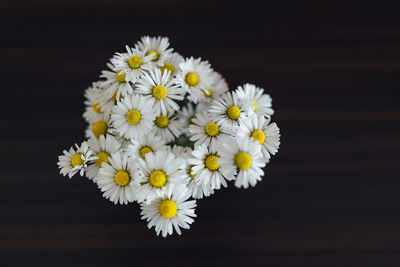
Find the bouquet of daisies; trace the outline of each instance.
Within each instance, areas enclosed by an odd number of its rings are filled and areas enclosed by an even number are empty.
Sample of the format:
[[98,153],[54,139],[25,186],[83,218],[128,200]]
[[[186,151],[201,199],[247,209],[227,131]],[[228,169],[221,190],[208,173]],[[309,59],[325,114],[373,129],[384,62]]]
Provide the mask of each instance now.
[[140,204],[142,218],[147,220],[149,229],[154,226],[156,233],[166,237],[174,232],[181,234],[180,228],[188,229],[195,216],[196,199],[210,196],[222,187],[227,187],[230,180],[237,188],[255,186],[264,174],[263,168],[277,151],[280,143],[280,133],[276,124],[270,122],[273,113],[270,96],[262,89],[250,84],[244,84],[231,93],[225,80],[220,74],[213,70],[208,62],[200,59],[184,58],[170,48],[168,38],[144,36],[134,47],[126,47],[126,51],[115,54],[107,65],[109,69],[101,72],[100,79],[85,91],[86,107],[83,117],[89,124],[85,134],[88,140],[65,151],[59,158],[58,164],[61,174],[71,177],[77,173],[93,181],[103,193],[103,196],[116,204],[125,204],[136,202]]

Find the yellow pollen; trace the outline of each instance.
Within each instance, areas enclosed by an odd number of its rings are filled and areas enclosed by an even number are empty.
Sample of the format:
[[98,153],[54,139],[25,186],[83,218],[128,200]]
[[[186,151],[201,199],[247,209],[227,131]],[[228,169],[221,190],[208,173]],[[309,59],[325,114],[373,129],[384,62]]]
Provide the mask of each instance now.
[[171,75],[174,71],[174,67],[171,63],[165,62],[163,66],[164,67],[160,67],[161,72],[164,73],[165,69],[166,70],[171,72]]
[[140,149],[140,154],[143,159],[145,159],[145,155],[148,153],[153,151],[149,146],[145,146]]
[[78,153],[74,155],[71,160],[71,163],[73,167],[80,165],[83,165],[84,162],[81,157],[83,155],[80,153]]
[[142,58],[138,56],[133,56],[128,59],[128,63],[131,68],[136,69],[140,67],[142,63]]
[[121,83],[124,82],[125,82],[126,74],[127,73],[119,74],[121,71],[120,69],[118,72],[117,70],[116,77],[117,81]]
[[258,106],[255,100],[250,100],[253,102],[254,110],[255,111],[257,111]]
[[239,169],[244,170],[246,170],[251,167],[252,163],[252,159],[250,155],[248,153],[244,152],[239,152],[235,157],[235,163]]
[[152,61],[156,62],[154,61],[158,61],[160,56],[158,52],[154,50],[149,50],[146,54],[146,56],[152,54],[154,54],[155,55],[152,60]]
[[188,73],[185,78],[186,83],[191,86],[195,86],[199,81],[199,78],[197,74],[195,73]]
[[158,86],[153,87],[153,91],[152,92],[154,97],[158,99],[162,99],[166,97],[167,91],[167,89],[165,87],[161,85],[156,85]]
[[93,110],[97,113],[101,113],[101,108],[99,107],[99,103],[93,103],[92,106]]
[[207,135],[212,137],[218,135],[219,133],[219,127],[216,123],[212,122],[210,123],[208,123],[205,128],[205,131]]
[[96,138],[98,138],[102,135],[104,135],[107,131],[108,126],[106,122],[101,120],[96,122],[92,125],[92,131]]
[[100,169],[101,167],[103,162],[109,163],[109,154],[105,152],[102,151],[102,152],[97,153],[96,157],[97,155],[98,159],[94,162],[96,162],[96,164]]
[[141,119],[141,115],[139,111],[137,110],[130,110],[127,114],[126,116],[128,123],[132,125],[136,125]]
[[260,143],[258,144],[263,144],[265,140],[265,136],[264,132],[258,129],[257,129],[252,132],[251,137],[253,137],[255,141],[257,141]]
[[169,199],[161,201],[158,207],[159,212],[162,217],[167,218],[173,218],[177,213],[177,211],[178,209],[176,204],[175,201]]
[[212,90],[211,89],[208,89],[204,90],[200,90],[203,92],[204,96],[208,98],[212,96]]
[[241,113],[240,109],[236,106],[230,106],[227,110],[227,116],[232,120],[237,120],[239,117]]
[[163,171],[157,170],[155,171],[154,171],[150,174],[149,181],[150,185],[154,186],[152,187],[160,188],[164,186],[167,181],[167,177]]
[[121,186],[125,186],[129,183],[131,179],[129,173],[125,171],[121,170],[116,173],[114,178],[117,185]]
[[188,173],[192,179],[195,179],[196,175],[192,174],[193,168],[195,166],[191,165],[188,171]]
[[164,128],[168,126],[169,124],[169,118],[167,116],[161,115],[157,117],[155,121],[156,126],[160,128]]
[[219,169],[218,158],[218,156],[214,155],[209,155],[206,157],[205,164],[205,165],[209,170],[214,171],[218,169]]

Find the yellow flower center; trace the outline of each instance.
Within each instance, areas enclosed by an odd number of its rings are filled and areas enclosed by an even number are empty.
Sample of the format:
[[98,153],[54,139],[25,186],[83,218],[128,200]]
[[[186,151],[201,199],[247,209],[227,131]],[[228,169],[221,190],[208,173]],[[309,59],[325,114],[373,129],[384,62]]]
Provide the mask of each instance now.
[[208,89],[204,90],[200,90],[203,92],[204,96],[208,98],[212,96],[212,90],[211,89]]
[[254,110],[255,111],[257,111],[258,106],[255,100],[250,100],[253,102]]
[[84,162],[82,158],[81,159],[82,154],[80,153],[78,153],[74,155],[71,160],[71,163],[73,167],[80,165],[83,165]]
[[251,137],[255,138],[253,139],[259,142],[259,144],[260,144],[264,143],[265,139],[265,135],[264,132],[258,129],[257,129],[252,132]]
[[149,181],[150,185],[154,186],[152,187],[160,188],[164,186],[167,181],[167,177],[165,173],[163,171],[157,170],[155,171],[154,171],[150,174]]
[[252,159],[250,155],[248,153],[244,152],[239,152],[235,157],[235,163],[239,169],[244,170],[246,170],[251,167],[252,163]]
[[216,123],[212,122],[210,123],[208,123],[205,128],[205,133],[206,131],[207,135],[212,136],[212,137],[218,135],[219,133],[219,127]]
[[107,131],[108,126],[106,122],[101,120],[96,122],[92,125],[92,131],[95,137],[98,138],[102,135],[104,135]]
[[132,125],[136,125],[141,119],[141,115],[139,111],[137,110],[130,110],[127,114],[126,116],[128,123]]
[[97,113],[101,113],[101,108],[99,107],[99,103],[93,103],[92,106],[93,110]]
[[162,85],[158,85],[154,87],[153,86],[153,90],[152,92],[154,97],[158,99],[162,99],[166,97],[167,93],[167,89],[163,86]]
[[131,179],[129,173],[125,171],[121,170],[116,173],[114,178],[117,185],[121,186],[125,186],[129,183]]
[[174,67],[171,63],[165,62],[163,66],[161,67],[160,68],[160,69],[163,74],[165,70],[170,71],[171,73],[171,75],[174,71]]
[[[112,100],[115,101],[116,101],[117,95],[119,88],[117,88],[112,97]],[[121,94],[120,97],[121,99]]]
[[154,50],[150,50],[145,54],[148,55],[153,54],[155,55],[152,60],[152,61],[156,62],[154,61],[158,61],[160,56],[158,52]]
[[185,78],[186,83],[191,86],[195,86],[199,81],[199,78],[197,74],[195,73],[188,73]]
[[240,109],[236,106],[230,106],[227,110],[227,116],[232,120],[237,120],[239,117],[241,113]]
[[98,159],[94,162],[96,162],[96,164],[100,169],[101,167],[103,162],[109,163],[109,154],[105,152],[102,151],[102,152],[97,153],[96,157],[97,155]]
[[145,159],[145,155],[148,153],[153,151],[149,146],[145,146],[140,149],[140,154],[143,159]]
[[218,158],[218,156],[214,155],[209,155],[206,157],[205,164],[205,165],[209,170],[214,171],[218,169],[219,169]]
[[175,201],[168,199],[160,202],[158,209],[161,216],[165,218],[173,218],[177,213],[177,211],[178,209]]
[[188,173],[192,179],[196,179],[195,178],[196,175],[192,174],[193,168],[195,166],[191,165],[188,170]]
[[125,82],[126,74],[127,73],[124,73],[120,74],[121,70],[119,70],[118,72],[117,70],[116,77],[117,81],[121,83],[124,82]]
[[167,116],[161,115],[157,117],[155,121],[156,126],[160,128],[164,128],[168,126],[169,124],[169,118]]
[[128,63],[131,68],[136,69],[140,67],[142,63],[142,58],[138,56],[133,56],[128,59]]

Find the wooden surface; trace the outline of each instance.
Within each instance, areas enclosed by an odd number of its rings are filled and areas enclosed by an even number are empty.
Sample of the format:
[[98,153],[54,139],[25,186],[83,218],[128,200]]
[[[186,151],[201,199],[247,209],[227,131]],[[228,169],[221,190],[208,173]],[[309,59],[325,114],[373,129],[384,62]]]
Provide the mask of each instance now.
[[[400,126],[400,10],[390,6],[347,1],[346,5],[273,1],[268,3],[246,2],[237,5],[230,1],[204,1],[201,5],[180,1],[140,1],[136,3],[121,1],[41,1],[1,2],[0,17],[1,37],[0,48],[1,105],[0,142],[0,266],[145,266],[179,266],[255,266],[400,266]],[[239,190],[231,186],[198,203],[197,218],[190,231],[165,239],[157,237],[139,217],[138,205],[116,206],[103,198],[94,184],[80,176],[69,180],[58,174],[56,160],[63,149],[83,140],[85,125],[81,115],[83,111],[83,90],[95,80],[113,52],[123,50],[125,44],[133,44],[142,35],[164,35],[170,37],[172,46],[185,56],[199,56],[210,61],[215,69],[225,76],[231,88],[249,81],[265,88],[272,97],[276,115],[272,118],[281,127],[282,143],[280,151],[267,167],[263,182],[248,190]]]

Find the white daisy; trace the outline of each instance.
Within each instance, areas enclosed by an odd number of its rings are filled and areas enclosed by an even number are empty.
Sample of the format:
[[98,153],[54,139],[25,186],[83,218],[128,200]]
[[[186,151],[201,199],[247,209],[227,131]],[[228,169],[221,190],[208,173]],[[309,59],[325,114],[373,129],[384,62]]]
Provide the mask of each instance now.
[[121,204],[126,204],[135,200],[135,193],[140,184],[138,183],[142,178],[136,161],[127,159],[129,158],[118,152],[111,155],[108,159],[110,163],[103,162],[96,178],[96,183],[103,193],[103,196],[116,204],[119,202]]
[[154,122],[155,127],[154,128],[154,134],[163,138],[167,143],[172,141],[181,134],[182,130],[182,124],[177,120],[173,114],[174,113],[167,113],[169,114],[156,116],[156,118]]
[[63,150],[64,155],[59,156],[59,160],[57,163],[61,172],[65,177],[68,173],[69,179],[74,175],[79,172],[81,176],[83,176],[88,163],[92,161],[97,159],[97,157],[91,155],[94,153],[89,148],[87,142],[84,142],[79,146],[75,144],[76,148],[75,150],[72,146],[69,151]]
[[239,170],[235,182],[235,186],[239,188],[241,187],[248,188],[249,184],[254,187],[257,182],[262,180],[261,176],[263,176],[265,172],[261,169],[266,165],[266,159],[263,160],[259,144],[248,137],[239,138],[231,139],[231,142],[224,143],[221,150],[220,162],[221,166],[221,172],[227,176],[236,175],[238,169]]
[[172,48],[168,48],[169,46],[169,39],[166,37],[155,37],[143,36],[140,41],[136,44],[136,48],[141,51],[142,51],[147,55],[152,55],[151,64],[152,62],[154,66],[162,67],[167,57],[171,54],[173,50]]
[[[219,98],[219,96],[225,93],[230,90],[226,81],[222,76],[222,75],[214,71],[212,74],[213,78],[212,79],[213,82],[209,88],[202,89],[203,94],[198,96],[198,101],[203,102],[205,102],[209,104],[215,99]],[[192,100],[192,96],[187,97],[191,100]]]
[[143,180],[141,181],[141,185],[137,193],[137,198],[138,202],[147,201],[145,202],[149,203],[156,197],[161,194],[163,189],[169,184],[183,184],[183,178],[184,172],[179,169],[181,165],[181,159],[177,158],[171,153],[166,150],[162,150],[155,153],[147,153],[145,156],[145,160],[139,159],[139,163],[144,176]]
[[154,71],[150,70],[149,74],[145,73],[143,75],[138,81],[136,85],[136,93],[141,94],[147,96],[151,100],[153,105],[153,109],[157,115],[160,114],[166,115],[168,111],[169,112],[173,112],[180,109],[178,104],[173,100],[183,100],[185,92],[183,89],[175,85],[172,79],[170,79],[170,72],[164,72],[162,75],[160,69],[155,69]]
[[264,157],[268,159],[270,158],[270,154],[274,155],[278,150],[280,143],[280,131],[275,122],[270,124],[271,117],[265,117],[262,115],[251,114],[248,119],[244,120],[242,124],[238,133],[239,136],[244,137],[244,136],[253,138],[256,141],[261,145],[261,151]]
[[189,102],[186,106],[182,107],[182,109],[177,112],[177,118],[179,122],[181,122],[183,129],[183,133],[184,133],[190,136],[191,134],[189,128],[190,125],[193,124],[192,120],[195,116],[198,113],[209,109],[209,106],[204,103],[199,103],[195,105]]
[[145,55],[145,51],[141,51],[137,49],[126,46],[127,53],[116,53],[111,60],[116,70],[120,71],[119,75],[127,74],[125,80],[130,82],[135,83],[140,76],[146,71],[150,70],[152,67],[150,62],[154,58],[155,54]]
[[165,141],[165,140],[158,136],[156,136],[152,134],[147,134],[149,135],[143,135],[136,139],[132,139],[132,144],[128,145],[127,151],[128,155],[133,158],[140,158],[145,159],[145,155],[150,152],[156,152],[162,150],[166,150],[167,148]]
[[167,146],[167,148],[168,152],[174,154],[175,157],[181,159],[182,163],[180,167],[180,169],[184,170],[186,167],[187,163],[187,159],[191,158],[192,156],[192,149],[189,147],[184,147],[179,145],[175,145],[175,144],[171,147],[172,146]]
[[105,113],[101,113],[97,115],[96,121],[95,121],[88,125],[87,130],[86,128],[85,134],[86,138],[89,138],[94,137],[98,139],[100,136],[112,133],[113,130],[110,123],[110,116]]
[[111,64],[106,64],[112,71],[103,70],[100,77],[107,79],[100,84],[105,89],[100,100],[101,104],[106,103],[112,101],[120,100],[121,98],[133,93],[133,89],[130,84],[126,78],[126,73],[122,73],[122,71],[117,69]]
[[93,137],[88,140],[88,144],[90,148],[94,153],[97,157],[94,163],[88,166],[86,172],[87,177],[95,182],[95,178],[99,170],[102,166],[103,162],[109,163],[109,159],[110,155],[119,152],[121,148],[121,144],[113,136],[109,135],[105,136],[103,135],[98,139]]
[[234,134],[237,130],[237,128],[240,124],[243,119],[247,116],[249,109],[249,103],[239,100],[238,97],[230,92],[226,92],[228,93],[224,94],[219,98],[214,100],[211,105],[209,112],[214,118],[219,126],[223,127],[229,133]]
[[131,138],[136,139],[142,136],[148,134],[152,130],[153,124],[154,114],[152,110],[152,105],[150,100],[145,97],[141,95],[137,95],[133,94],[124,98],[120,101],[117,102],[117,106],[114,107],[112,113],[111,117],[113,125],[118,133],[122,136],[126,138]]
[[264,94],[264,90],[255,86],[255,85],[246,83],[248,84],[246,84],[238,87],[234,94],[237,94],[238,98],[241,99],[246,99],[251,102],[252,106],[252,109],[251,109],[254,113],[262,115],[267,117],[273,115],[274,112],[272,108],[272,101],[271,97],[267,94]]
[[213,71],[210,65],[207,61],[203,61],[199,58],[195,60],[192,56],[191,58],[187,59],[179,64],[181,71],[176,77],[176,83],[188,92],[190,96],[190,100],[197,103],[197,100],[203,96],[203,90],[210,88],[213,83],[213,77],[212,73]]
[[226,176],[222,175],[221,170],[219,159],[220,156],[218,150],[211,150],[204,144],[200,144],[202,145],[196,147],[192,153],[193,157],[194,158],[188,159],[188,164],[193,165],[191,168],[191,174],[196,175],[194,179],[198,179],[198,184],[205,185],[209,185],[213,189],[220,189],[221,185],[227,187],[226,180],[233,180],[234,176],[231,174]]
[[164,64],[160,67],[159,67],[162,73],[166,72],[164,71],[168,71],[171,73],[171,77],[173,77],[177,75],[180,71],[179,64],[184,60],[182,56],[179,54],[175,52],[170,54],[165,58],[165,60]]
[[84,119],[90,124],[101,119],[103,113],[107,113],[105,114],[108,115],[114,103],[111,101],[106,102],[102,101],[103,93],[104,95],[104,90],[100,86],[100,82],[94,82],[92,86],[85,90],[85,94],[84,94],[86,99],[84,103],[86,106],[85,112],[83,114]]
[[194,222],[192,217],[196,217],[195,211],[196,201],[192,200],[188,201],[191,196],[184,185],[175,186],[173,185],[169,185],[162,191],[160,195],[147,205],[143,203],[141,205],[141,212],[142,218],[147,220],[149,229],[154,226],[158,236],[161,232],[163,237],[173,234],[173,228],[177,234],[181,235],[181,231],[180,228],[186,229],[190,229],[190,224]]

